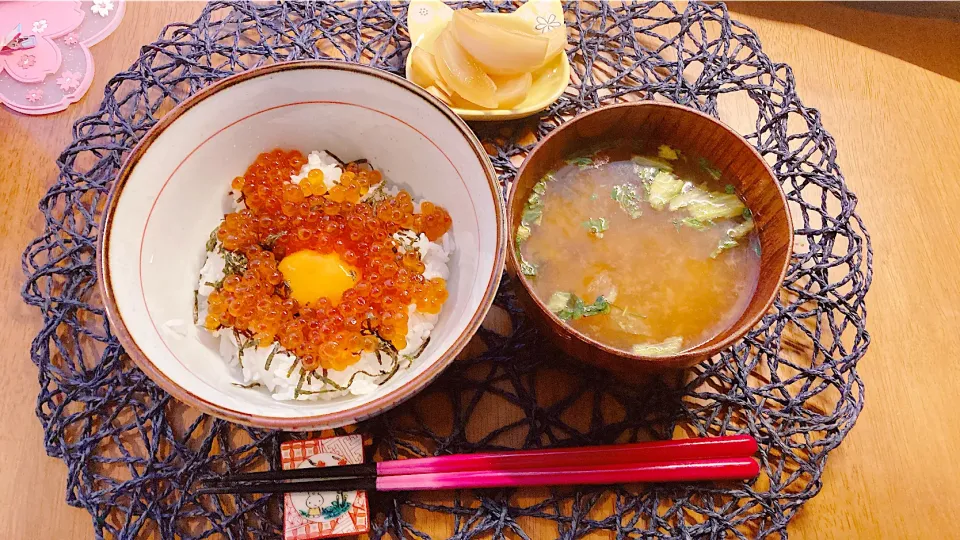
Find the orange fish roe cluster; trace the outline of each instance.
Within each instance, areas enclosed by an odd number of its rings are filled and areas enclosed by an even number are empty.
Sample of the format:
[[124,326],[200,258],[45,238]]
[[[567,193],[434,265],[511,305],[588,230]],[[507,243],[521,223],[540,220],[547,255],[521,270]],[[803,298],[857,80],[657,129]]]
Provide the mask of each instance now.
[[[328,190],[321,171],[313,169],[298,185],[290,183],[290,176],[299,173],[306,160],[299,151],[285,152],[279,149],[260,155],[243,176],[235,178],[231,187],[242,193],[246,209],[226,215],[216,234],[226,252],[228,275],[210,296],[205,327],[212,330],[225,326],[252,335],[262,348],[276,342],[296,355],[306,371],[322,368],[341,370],[356,362],[361,352],[381,349],[383,339],[400,351],[407,346],[408,306],[414,302],[420,312],[438,313],[448,296],[445,279],[424,279],[424,266],[417,253],[404,250],[393,234],[408,229],[425,234],[431,241],[439,239],[453,223],[445,209],[425,201],[417,214],[410,195],[404,191],[370,204],[359,200],[383,180],[379,172],[359,163],[347,164],[338,184]],[[323,297],[304,306],[292,298],[277,265],[284,257],[302,250],[333,253],[359,270],[359,278],[353,287],[344,292],[338,305]]]

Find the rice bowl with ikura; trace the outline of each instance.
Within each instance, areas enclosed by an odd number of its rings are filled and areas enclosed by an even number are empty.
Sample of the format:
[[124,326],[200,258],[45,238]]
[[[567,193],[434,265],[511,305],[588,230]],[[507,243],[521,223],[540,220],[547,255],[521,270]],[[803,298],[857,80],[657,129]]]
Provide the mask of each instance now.
[[[189,407],[236,423],[272,429],[300,431],[338,427],[378,415],[413,397],[444,371],[473,337],[491,306],[503,271],[507,236],[501,185],[487,154],[466,123],[410,81],[373,68],[344,62],[296,61],[257,67],[213,84],[180,104],[147,132],[127,157],[112,185],[98,239],[97,284],[113,334],[123,347],[118,351],[164,391]],[[200,321],[201,286],[209,281],[214,289],[220,277],[200,280],[200,273],[215,277],[219,260],[208,262],[207,244],[230,253],[229,238],[209,238],[229,214],[239,214],[237,202],[243,186],[231,196],[231,179],[242,176],[259,155],[275,150],[302,152],[299,164],[276,176],[275,194],[244,193],[243,207],[252,212],[260,197],[279,197],[270,219],[296,219],[283,214],[283,188],[288,183],[300,188],[303,198],[343,197],[344,204],[365,194],[353,180],[341,189],[331,189],[329,174],[315,187],[299,177],[313,152],[342,176],[349,165],[372,187],[369,176],[377,170],[391,199],[407,192],[414,215],[435,214],[434,225],[453,220],[445,234],[425,240],[448,250],[445,302],[432,293],[437,314],[422,351],[410,362],[402,358],[394,374],[374,377],[372,391],[360,394],[360,386],[344,390],[327,384],[322,395],[296,392],[303,360],[314,363],[323,352],[284,347],[284,306],[264,306],[262,318],[255,306],[246,327],[255,318],[276,334],[273,340],[299,357],[289,378],[298,399],[274,399],[280,380],[271,392],[265,382],[246,380],[239,364],[258,351],[242,333],[238,343],[247,344],[234,367],[222,358],[220,351],[230,320],[215,337]],[[291,244],[271,263],[293,290],[282,301],[305,295],[354,296],[346,291],[356,278],[369,275],[362,261],[350,262],[334,248]],[[398,322],[400,306],[390,306],[389,336],[379,333],[395,348],[416,324],[407,312],[405,332]],[[227,276],[244,260],[223,254],[223,288],[239,285]],[[271,285],[272,270],[240,290],[259,289],[258,300]],[[251,230],[245,217],[230,227],[234,242],[247,242],[242,233]],[[207,316],[225,304],[206,288]],[[300,389],[310,389],[322,369],[306,372]],[[308,330],[337,337],[333,327],[316,324]],[[243,318],[249,302],[245,297],[230,316]],[[245,261],[254,267],[271,266],[256,255]],[[293,249],[309,251],[280,265]],[[310,278],[318,272],[337,286],[323,289],[329,281]],[[275,356],[259,365],[272,373]],[[392,234],[417,228],[390,226]],[[309,333],[300,332],[303,342],[316,343]],[[432,252],[420,260],[426,272]],[[416,310],[425,314],[426,296]],[[369,375],[358,375],[353,382],[360,383]],[[385,367],[393,361],[382,355]]]
[[427,345],[447,296],[448,262],[454,248],[450,228],[453,222],[445,209],[392,186],[365,159],[346,163],[327,151],[315,151],[306,156],[299,152],[278,149],[261,154],[243,175],[232,180],[229,193],[233,209],[210,235],[195,294],[195,324],[218,339],[219,354],[238,376],[237,385],[268,392],[275,400],[315,400],[370,393],[398,372],[412,366]]

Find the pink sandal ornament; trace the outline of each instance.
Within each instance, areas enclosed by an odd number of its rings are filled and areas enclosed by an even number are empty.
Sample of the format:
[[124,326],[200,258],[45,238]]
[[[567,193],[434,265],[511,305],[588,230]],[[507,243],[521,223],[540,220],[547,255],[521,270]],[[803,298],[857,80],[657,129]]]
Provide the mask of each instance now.
[[0,103],[15,111],[32,115],[49,114],[63,110],[81,98],[89,88],[94,74],[94,66],[89,47],[105,38],[120,24],[125,6],[125,0],[95,0],[91,1],[0,1]]

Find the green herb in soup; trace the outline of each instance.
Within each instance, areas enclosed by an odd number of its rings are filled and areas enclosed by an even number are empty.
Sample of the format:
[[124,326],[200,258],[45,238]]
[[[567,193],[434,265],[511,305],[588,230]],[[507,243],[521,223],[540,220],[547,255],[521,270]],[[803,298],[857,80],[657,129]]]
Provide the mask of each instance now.
[[746,307],[757,283],[760,250],[752,213],[736,193],[736,178],[726,178],[712,164],[664,144],[638,149],[626,144],[569,159],[534,186],[515,234],[521,270],[550,311],[573,328],[609,346],[639,355],[658,356],[674,354],[705,342],[737,320]]
[[591,218],[583,222],[583,226],[588,230],[588,232],[597,238],[603,238],[605,232],[609,226],[607,220],[602,217],[597,218]]
[[643,194],[643,188],[629,183],[613,186],[611,197],[618,202],[622,210],[633,219],[639,218],[642,214]]
[[579,157],[567,160],[567,164],[576,166],[582,170],[589,168],[593,166],[593,160],[589,157]]
[[519,261],[521,273],[527,276],[533,276],[537,275],[537,266],[525,260],[519,248],[531,235],[531,227],[535,226],[540,224],[544,205],[543,200],[543,196],[545,195],[547,182],[553,178],[549,173],[545,177],[535,184],[529,197],[525,204],[521,219],[521,223],[518,227],[516,233],[516,243],[518,247],[517,257]]
[[605,314],[610,312],[610,302],[602,296],[598,296],[594,302],[590,304],[586,304],[582,299],[575,294],[567,292],[555,292],[550,298],[547,305],[551,312],[555,313],[561,320],[574,320],[586,317]]

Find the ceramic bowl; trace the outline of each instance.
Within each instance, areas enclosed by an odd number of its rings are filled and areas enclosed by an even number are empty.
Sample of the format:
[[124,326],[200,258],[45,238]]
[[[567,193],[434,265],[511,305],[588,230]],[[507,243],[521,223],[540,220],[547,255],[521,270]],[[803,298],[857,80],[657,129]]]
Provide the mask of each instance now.
[[[500,121],[527,117],[547,108],[561,96],[570,83],[571,69],[567,55],[562,53],[555,56],[533,74],[532,85],[525,100],[510,109],[492,109],[453,107],[453,111],[468,121]],[[408,26],[412,45],[410,52],[417,47],[421,47],[433,54],[433,42],[442,29],[449,23],[454,10],[440,0],[413,0],[408,7]],[[554,30],[564,25],[563,6],[559,0],[529,0],[512,13],[479,12],[480,17],[510,17],[533,33],[542,33]],[[406,62],[406,74],[411,74],[412,54],[408,54]]]
[[[785,276],[792,253],[793,228],[785,197],[769,166],[751,145],[728,126],[695,110],[672,104],[644,102],[609,106],[586,113],[563,124],[540,142],[525,160],[512,187],[508,202],[508,268],[519,284],[519,295],[529,312],[565,352],[628,378],[659,369],[689,367],[713,355],[734,343],[758,322],[774,301]],[[636,355],[609,347],[574,330],[549,311],[544,300],[536,297],[529,281],[519,270],[515,232],[520,222],[523,207],[536,182],[571,156],[590,148],[625,139],[644,145],[645,140],[668,145],[690,155],[703,157],[720,169],[725,182],[732,183],[753,213],[761,247],[760,274],[756,290],[742,316],[733,324],[705,343],[673,355],[654,357]]]
[[[465,123],[435,98],[404,79],[372,68],[337,62],[306,61],[278,64],[245,72],[208,87],[175,108],[144,136],[121,169],[105,214],[100,241],[100,285],[112,330],[137,365],[172,396],[205,412],[243,424],[290,430],[323,429],[353,423],[384,411],[421,390],[450,363],[475,332],[492,303],[504,265],[505,221],[497,176],[482,147]],[[236,387],[238,376],[218,355],[215,341],[193,325],[193,290],[206,253],[204,245],[210,233],[230,209],[226,193],[232,178],[243,173],[259,153],[279,147],[304,151],[327,149],[346,161],[367,157],[391,183],[445,207],[453,218],[452,235],[457,248],[450,262],[449,296],[426,349],[417,360],[371,394],[311,402],[276,402],[265,390]]]

